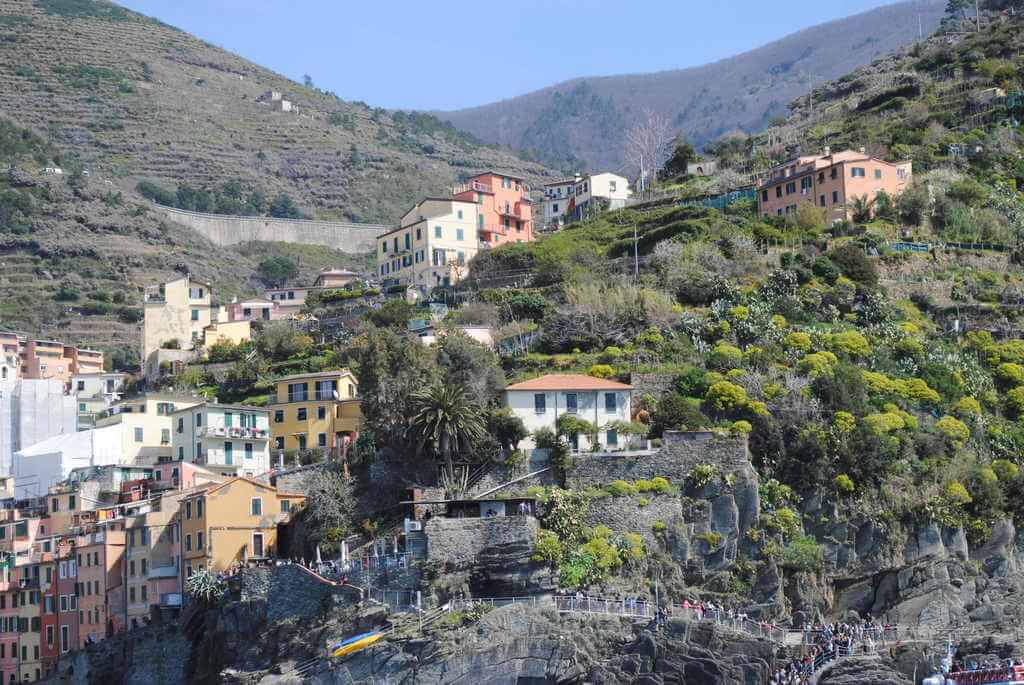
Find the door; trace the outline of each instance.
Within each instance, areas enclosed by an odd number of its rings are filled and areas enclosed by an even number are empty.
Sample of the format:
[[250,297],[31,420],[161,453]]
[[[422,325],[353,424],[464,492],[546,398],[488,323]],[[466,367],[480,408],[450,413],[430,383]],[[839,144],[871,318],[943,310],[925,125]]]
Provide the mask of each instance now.
[[233,442],[225,442],[224,445],[225,465],[233,465]]
[[252,556],[258,558],[262,558],[264,555],[264,542],[262,533],[253,533]]

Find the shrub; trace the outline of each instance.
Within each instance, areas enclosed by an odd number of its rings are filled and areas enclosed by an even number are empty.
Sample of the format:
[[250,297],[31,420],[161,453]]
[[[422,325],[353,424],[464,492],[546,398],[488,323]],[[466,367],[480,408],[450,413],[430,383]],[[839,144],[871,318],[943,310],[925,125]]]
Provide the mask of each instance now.
[[857,331],[845,331],[831,335],[828,339],[829,347],[835,352],[844,354],[848,356],[860,358],[868,356],[871,351],[870,345],[864,335]]
[[623,480],[615,480],[606,487],[606,490],[614,497],[623,497],[633,495],[637,493],[637,488],[633,485]]
[[742,408],[747,404],[748,400],[746,391],[742,387],[727,381],[721,381],[712,385],[709,389],[705,398],[708,404],[717,411],[722,412]]
[[58,290],[55,296],[56,301],[77,301],[80,297],[81,294],[79,289],[73,286],[67,285],[62,285]]
[[973,397],[962,397],[953,407],[954,413],[962,419],[973,418],[981,415],[981,406],[977,399]]
[[738,435],[749,435],[752,431],[752,426],[750,422],[743,420],[738,420],[733,423],[731,427],[731,433]]
[[688,480],[694,485],[699,488],[703,488],[712,482],[718,476],[718,470],[716,466],[712,464],[696,464],[688,475]]
[[829,374],[838,362],[837,356],[830,352],[824,351],[807,354],[802,358],[798,364],[798,369],[803,373],[813,378],[815,378]]
[[793,540],[782,552],[782,564],[789,568],[800,571],[809,571],[820,567],[824,558],[823,549],[812,536],[802,536]]
[[1016,363],[1008,362],[1003,362],[997,368],[995,374],[1000,381],[1008,387],[1015,387],[1024,385],[1024,366]]
[[786,335],[783,341],[783,345],[787,349],[795,350],[803,352],[808,352],[812,346],[812,341],[811,336],[807,333],[798,331],[794,331]]
[[838,433],[845,434],[852,432],[856,425],[856,420],[853,414],[845,411],[837,411],[833,418],[833,426]]
[[696,536],[697,539],[705,543],[710,551],[716,549],[723,543],[723,537],[721,534],[714,532],[706,532]]
[[945,498],[951,503],[957,505],[964,505],[972,502],[972,498],[963,484],[958,481],[950,481],[946,486],[944,490]]
[[956,447],[961,447],[970,438],[970,429],[962,422],[954,417],[947,415],[935,423],[936,427],[944,437]]
[[638,499],[637,504],[640,507],[645,507],[649,505],[650,504],[650,500],[646,497],[642,497]]
[[615,375],[615,371],[612,366],[605,364],[595,364],[590,367],[588,371],[589,376],[602,379],[610,378]]
[[545,562],[556,565],[561,561],[564,555],[564,548],[558,537],[554,532],[547,530],[541,530],[535,544],[531,560],[539,562]]
[[997,459],[992,462],[992,469],[997,476],[998,480],[1005,483],[1014,480],[1020,475],[1020,467],[1015,463],[1006,459]]
[[672,487],[669,481],[663,477],[657,476],[650,480],[652,490],[660,494],[665,494],[671,492]]
[[724,370],[736,368],[742,365],[743,357],[742,351],[738,348],[728,343],[720,342],[713,349],[708,358],[708,365],[713,368]]
[[849,243],[835,249],[828,255],[830,259],[842,272],[845,276],[860,284],[871,286],[876,285],[878,280],[877,271],[873,262],[867,257],[862,249]]
[[855,489],[855,485],[852,479],[847,474],[838,474],[833,481],[835,487],[838,492],[846,494],[852,493]]
[[656,534],[664,533],[667,529],[667,524],[659,519],[652,524],[652,531]]
[[863,419],[863,423],[868,427],[871,432],[877,435],[883,435],[895,431],[904,429],[906,424],[902,417],[896,412],[885,412],[866,415]]
[[1018,417],[1024,416],[1024,385],[1010,390],[1006,393],[1006,406],[1011,415]]
[[662,435],[665,430],[687,429],[692,430],[705,427],[710,423],[708,419],[700,410],[698,401],[685,398],[676,393],[671,393],[661,400],[653,414],[651,434],[656,437]]
[[800,517],[793,509],[786,507],[782,507],[774,512],[763,515],[761,519],[761,526],[767,530],[781,534],[787,538],[793,537],[800,529]]

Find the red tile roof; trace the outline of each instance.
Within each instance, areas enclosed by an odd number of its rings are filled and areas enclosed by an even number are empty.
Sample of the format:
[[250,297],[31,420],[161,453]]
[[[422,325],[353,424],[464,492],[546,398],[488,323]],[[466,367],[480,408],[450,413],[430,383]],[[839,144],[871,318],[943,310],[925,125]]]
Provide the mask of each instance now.
[[580,374],[550,374],[508,386],[505,390],[516,391],[549,390],[630,390],[633,386],[622,383]]

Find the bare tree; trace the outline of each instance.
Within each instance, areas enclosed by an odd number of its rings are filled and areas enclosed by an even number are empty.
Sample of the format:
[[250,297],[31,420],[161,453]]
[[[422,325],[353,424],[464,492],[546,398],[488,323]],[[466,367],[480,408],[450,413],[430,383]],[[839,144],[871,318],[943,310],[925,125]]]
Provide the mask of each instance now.
[[642,113],[638,122],[626,133],[625,158],[630,169],[646,188],[648,179],[653,179],[668,157],[673,137],[672,127],[667,117],[649,108],[645,108]]

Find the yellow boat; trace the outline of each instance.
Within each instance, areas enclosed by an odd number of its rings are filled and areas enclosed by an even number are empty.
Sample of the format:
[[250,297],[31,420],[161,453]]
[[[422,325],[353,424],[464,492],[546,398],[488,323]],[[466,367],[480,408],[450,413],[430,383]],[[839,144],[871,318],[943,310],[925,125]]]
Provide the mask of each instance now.
[[335,645],[331,649],[331,657],[343,657],[357,652],[374,644],[384,637],[384,634],[380,632],[368,632],[345,640]]

